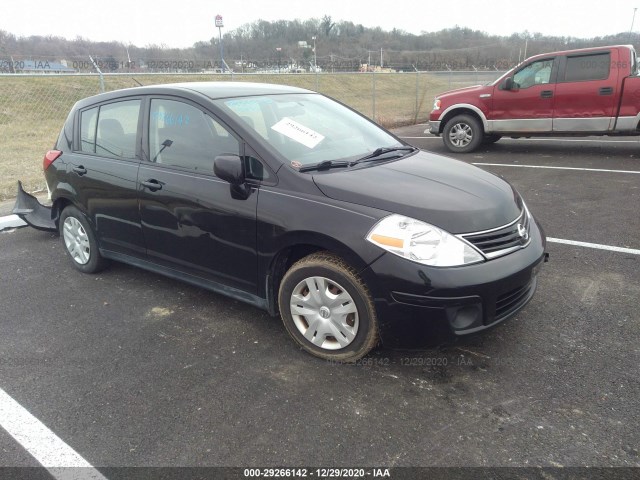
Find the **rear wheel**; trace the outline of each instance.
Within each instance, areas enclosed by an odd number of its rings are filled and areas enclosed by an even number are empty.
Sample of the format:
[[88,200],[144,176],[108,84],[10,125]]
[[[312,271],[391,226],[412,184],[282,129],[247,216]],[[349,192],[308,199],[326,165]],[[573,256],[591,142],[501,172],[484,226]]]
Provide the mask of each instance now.
[[103,270],[107,265],[107,260],[102,257],[98,249],[96,238],[86,217],[75,207],[70,205],[65,208],[61,214],[59,223],[60,235],[66,252],[75,268],[84,273],[94,273]]
[[455,153],[466,153],[474,151],[482,142],[484,135],[483,128],[479,120],[473,116],[465,114],[453,117],[447,122],[443,130],[443,137],[444,143],[448,150]]
[[279,304],[281,316],[286,329],[293,339],[306,351],[320,358],[342,362],[353,362],[363,357],[378,343],[378,326],[376,314],[371,296],[366,286],[358,276],[354,269],[337,256],[325,252],[310,255],[295,263],[285,274],[280,285],[279,294]]

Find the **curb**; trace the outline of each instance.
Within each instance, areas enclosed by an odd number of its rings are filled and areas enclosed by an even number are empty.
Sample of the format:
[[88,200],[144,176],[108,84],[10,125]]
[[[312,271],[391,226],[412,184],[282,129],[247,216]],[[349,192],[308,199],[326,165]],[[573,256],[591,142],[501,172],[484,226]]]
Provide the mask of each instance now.
[[0,232],[5,231],[3,230],[18,228],[28,225],[23,221],[16,215],[9,215],[7,216],[0,216]]

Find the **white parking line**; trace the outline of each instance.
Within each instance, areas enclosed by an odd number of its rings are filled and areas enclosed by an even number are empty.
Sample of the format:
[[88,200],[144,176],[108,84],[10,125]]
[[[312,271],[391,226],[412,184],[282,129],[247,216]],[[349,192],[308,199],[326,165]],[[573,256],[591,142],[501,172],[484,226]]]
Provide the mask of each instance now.
[[422,136],[399,136],[399,138],[410,139],[441,139],[441,137],[433,136],[428,137]]
[[542,141],[565,142],[584,142],[607,143],[633,143],[637,144],[640,143],[640,140],[620,140],[580,139],[553,138],[522,138],[518,139],[510,138],[504,138],[499,141],[506,140],[510,140],[515,141],[515,140],[538,141]]
[[592,243],[561,239],[548,237],[546,241],[553,243],[557,243],[569,245],[610,251],[622,253],[627,253],[636,255],[640,255],[640,250],[636,249],[626,248]]
[[74,478],[97,480],[107,480],[104,476],[41,422],[0,388],[0,425],[26,450],[44,467],[58,480]]
[[[559,142],[584,142],[607,143],[629,143],[640,144],[640,140],[616,140],[582,139],[551,138],[521,138],[517,139],[509,138],[504,138],[500,140],[501,142],[506,140],[511,141],[526,141]],[[438,136],[399,136],[399,138],[414,139],[442,139]]]
[[529,165],[514,164],[492,163],[488,163],[474,162],[473,165],[480,166],[491,166],[512,167],[523,168],[546,169],[566,170],[583,171],[609,173],[640,174],[640,171],[617,170],[588,168],[570,167],[547,166]]

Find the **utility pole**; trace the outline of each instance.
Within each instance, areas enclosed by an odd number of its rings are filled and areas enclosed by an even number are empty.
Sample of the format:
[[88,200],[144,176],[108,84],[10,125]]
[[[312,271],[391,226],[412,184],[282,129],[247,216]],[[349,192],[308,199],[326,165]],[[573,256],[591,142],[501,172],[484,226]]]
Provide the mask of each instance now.
[[125,49],[127,54],[127,60],[128,60],[127,64],[127,68],[130,69],[132,65],[128,47],[129,46],[125,45]]
[[632,21],[629,33],[629,42],[631,42],[632,33],[634,25],[636,13],[638,8],[636,7],[634,10],[633,14]]
[[312,36],[313,43],[314,61],[314,68],[317,73],[317,62],[316,43],[316,36]]
[[381,47],[380,52],[380,66],[382,70],[383,67],[383,50]]

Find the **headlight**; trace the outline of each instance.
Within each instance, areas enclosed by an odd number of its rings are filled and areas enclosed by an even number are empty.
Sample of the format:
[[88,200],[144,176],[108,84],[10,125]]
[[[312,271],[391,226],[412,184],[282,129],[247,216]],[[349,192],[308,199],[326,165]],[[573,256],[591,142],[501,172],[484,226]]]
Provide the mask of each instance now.
[[441,107],[441,100],[437,98],[435,98],[433,108],[433,110],[439,110]]
[[483,261],[484,259],[476,250],[458,238],[430,224],[411,218],[393,214],[379,221],[373,228],[366,238],[370,242],[394,254],[412,261],[431,266],[444,267],[459,266]]

